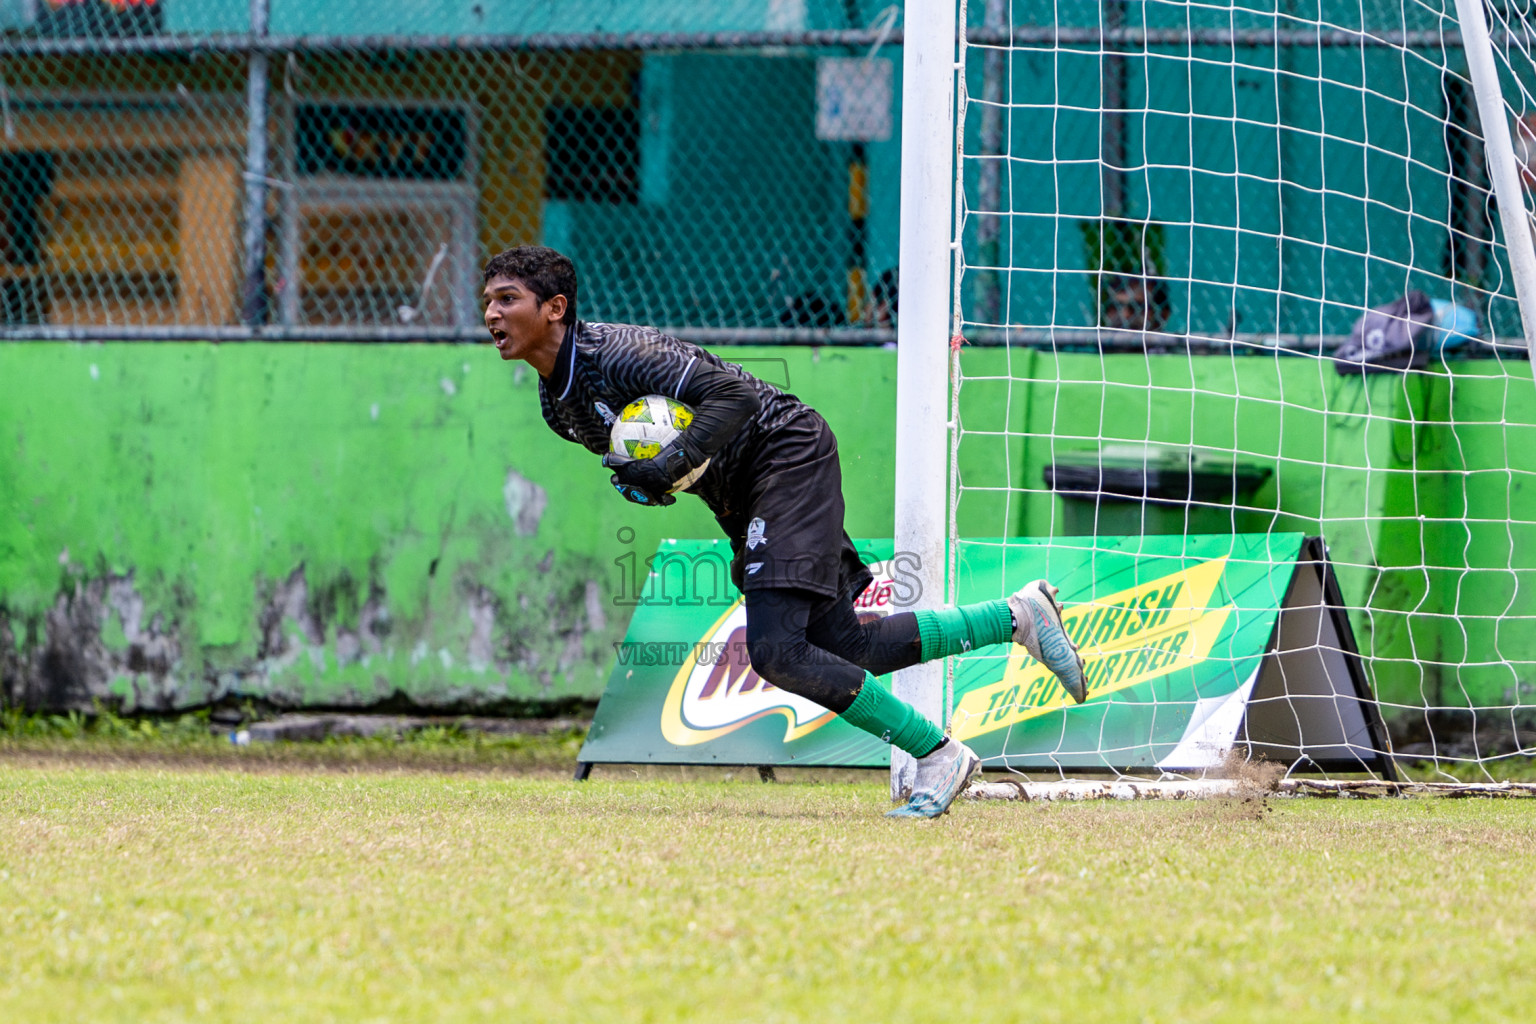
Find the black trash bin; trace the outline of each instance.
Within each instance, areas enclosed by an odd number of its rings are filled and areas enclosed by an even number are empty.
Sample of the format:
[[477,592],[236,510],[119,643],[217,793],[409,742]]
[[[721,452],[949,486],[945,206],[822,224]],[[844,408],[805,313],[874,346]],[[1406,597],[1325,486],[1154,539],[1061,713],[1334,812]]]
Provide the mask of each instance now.
[[1174,446],[1106,445],[1101,448],[1062,453],[1043,469],[1044,483],[1063,498],[1063,532],[1067,535],[1222,534],[1266,529],[1274,513],[1250,510],[1254,493],[1269,479],[1273,469]]

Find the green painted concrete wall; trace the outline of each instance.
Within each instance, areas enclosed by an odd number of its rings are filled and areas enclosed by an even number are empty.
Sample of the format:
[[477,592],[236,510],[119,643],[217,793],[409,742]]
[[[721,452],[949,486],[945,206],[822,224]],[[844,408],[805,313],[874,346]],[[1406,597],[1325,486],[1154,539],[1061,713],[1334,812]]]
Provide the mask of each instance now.
[[[540,421],[532,372],[500,364],[489,348],[392,345],[37,344],[0,346],[0,625],[0,677],[7,700],[65,708],[105,698],[130,709],[167,709],[244,696],[289,705],[363,705],[402,698],[427,707],[494,710],[599,693],[628,617],[624,571],[664,536],[714,536],[717,528],[700,502],[652,512],[622,503],[591,455],[554,437]],[[1536,396],[1526,363],[1460,362],[1409,377],[1339,378],[1328,365],[1296,358],[1098,356],[975,349],[964,354],[961,532],[967,536],[1064,533],[1065,505],[1041,483],[1046,463],[1104,440],[1148,441],[1242,454],[1276,471],[1230,527],[1318,531],[1328,539],[1376,685],[1389,704],[1503,704],[1530,674],[1536,643],[1531,574],[1536,564]],[[731,349],[753,371],[800,394],[823,411],[840,436],[852,535],[890,536],[895,353],[884,349]]]
[[1042,482],[1043,468],[1058,457],[1098,446],[1101,441],[1177,445],[1270,467],[1274,475],[1242,508],[1206,511],[1202,528],[1299,530],[1325,536],[1377,694],[1398,713],[1426,706],[1484,706],[1528,700],[1536,666],[1536,607],[1531,584],[1536,565],[1536,391],[1528,364],[1470,360],[1441,364],[1417,374],[1340,377],[1328,362],[1290,357],[1099,356],[980,350],[966,353],[963,385],[960,532],[970,536],[995,535],[998,522],[1025,536],[1067,532],[1067,508]]
[[[13,701],[88,707],[92,697],[109,697],[131,708],[168,708],[245,695],[288,704],[352,705],[405,695],[422,705],[484,707],[598,695],[630,610],[616,601],[625,555],[649,556],[661,536],[712,536],[717,529],[703,504],[688,500],[665,512],[637,509],[616,496],[595,457],[553,435],[540,419],[533,372],[500,364],[490,347],[354,345],[15,344],[0,347],[0,379],[9,382],[0,417],[0,666]],[[894,360],[879,350],[758,350],[733,353],[763,378],[795,388],[822,407],[844,440],[852,532],[888,536]]]

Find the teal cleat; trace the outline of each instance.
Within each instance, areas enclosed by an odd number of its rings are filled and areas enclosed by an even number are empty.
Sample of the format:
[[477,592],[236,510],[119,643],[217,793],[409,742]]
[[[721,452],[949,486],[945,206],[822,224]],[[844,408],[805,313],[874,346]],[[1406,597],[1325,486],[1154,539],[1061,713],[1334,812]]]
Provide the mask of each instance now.
[[1029,654],[1052,671],[1075,702],[1081,705],[1087,698],[1084,664],[1076,645],[1065,631],[1062,619],[1062,608],[1056,598],[1057,589],[1043,579],[1028,584],[1008,598],[1015,625],[1013,637],[1015,642],[1025,647]]
[[945,813],[975,775],[979,773],[981,766],[980,758],[966,745],[952,738],[947,738],[940,747],[917,761],[914,789],[908,804],[887,812],[886,817],[907,818],[935,818]]

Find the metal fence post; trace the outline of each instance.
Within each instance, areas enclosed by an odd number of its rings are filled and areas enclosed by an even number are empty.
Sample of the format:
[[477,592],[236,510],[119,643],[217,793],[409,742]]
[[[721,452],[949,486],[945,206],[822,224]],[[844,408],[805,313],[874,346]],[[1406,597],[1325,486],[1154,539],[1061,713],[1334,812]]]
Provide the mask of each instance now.
[[[268,135],[267,112],[269,77],[269,55],[254,45],[248,55],[247,124],[246,168],[244,174],[244,199],[242,323],[257,328],[266,321],[267,306],[265,273],[266,251],[266,208],[268,169]],[[250,36],[254,43],[268,36],[269,0],[250,0]]]

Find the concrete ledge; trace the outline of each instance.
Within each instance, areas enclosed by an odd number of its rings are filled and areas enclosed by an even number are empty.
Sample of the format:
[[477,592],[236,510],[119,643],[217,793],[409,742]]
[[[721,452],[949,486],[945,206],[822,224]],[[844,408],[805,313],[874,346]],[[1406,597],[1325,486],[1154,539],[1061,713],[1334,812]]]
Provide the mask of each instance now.
[[253,722],[244,726],[215,726],[215,734],[226,734],[237,744],[256,742],[314,742],[332,737],[347,738],[385,737],[399,739],[428,728],[452,728],[462,732],[501,736],[520,735],[540,735],[583,728],[587,722],[574,718],[525,719],[422,717],[375,715],[332,715],[290,714],[268,721]]

